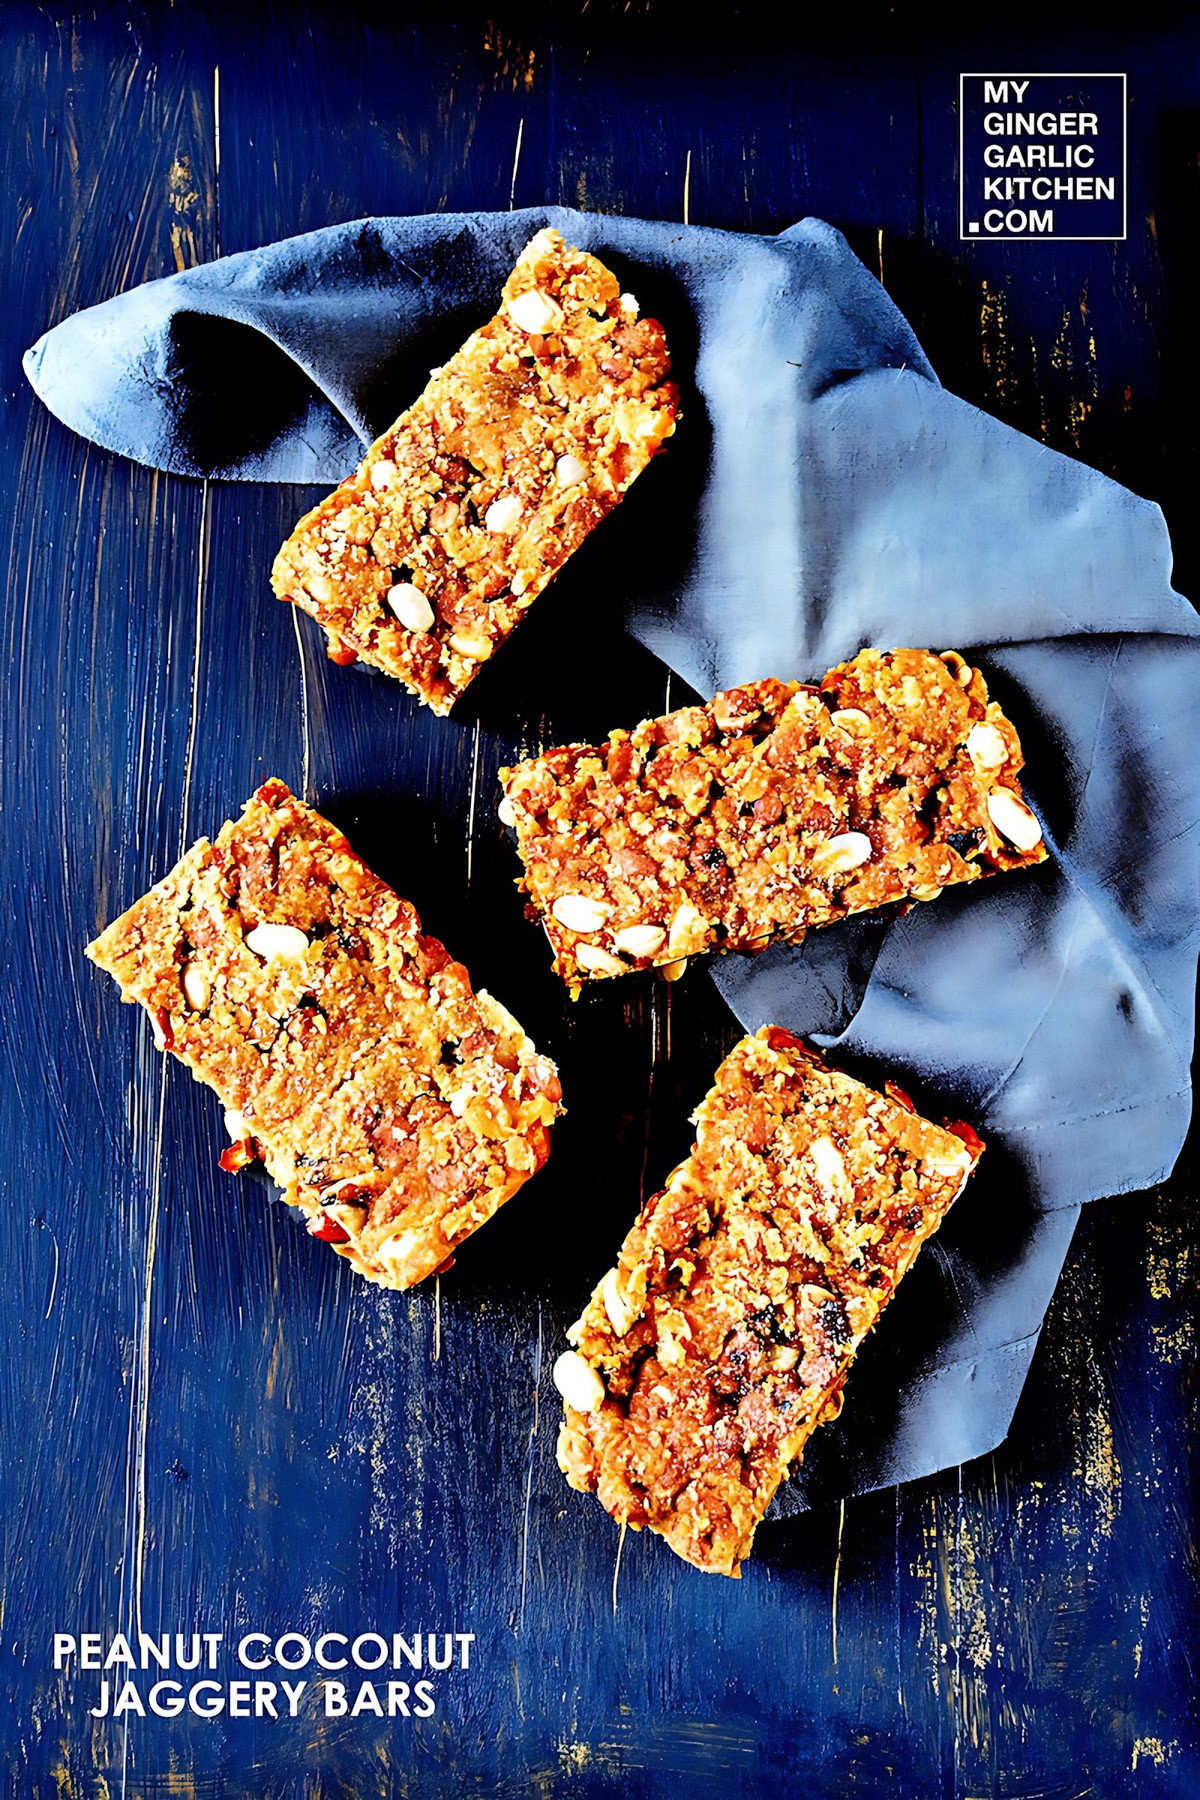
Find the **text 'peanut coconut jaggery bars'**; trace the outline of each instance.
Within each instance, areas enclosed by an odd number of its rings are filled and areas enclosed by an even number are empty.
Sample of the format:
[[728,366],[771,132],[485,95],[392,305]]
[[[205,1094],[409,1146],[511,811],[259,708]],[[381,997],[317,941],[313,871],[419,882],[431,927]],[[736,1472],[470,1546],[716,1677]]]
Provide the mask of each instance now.
[[301,521],[276,558],[271,581],[276,594],[309,612],[325,629],[334,661],[362,659],[399,678],[437,713],[446,713],[560,567],[616,503],[674,429],[677,401],[663,329],[655,319],[638,317],[638,305],[601,261],[566,244],[557,232],[543,229],[525,247],[504,288],[501,308],[430,380],[423,394],[370,449],[358,470]]
[[474,993],[466,970],[433,937],[423,936],[414,908],[369,871],[339,831],[293,796],[280,780],[268,780],[213,843],[200,839],[169,874],[89,946],[88,955],[118,981],[124,998],[148,1008],[160,1048],[170,1050],[221,1097],[233,1146],[220,1160],[231,1171],[258,1157],[315,1234],[381,1285],[405,1289],[444,1265],[458,1244],[493,1214],[544,1162],[561,1095],[554,1064],[539,1054],[510,1014],[485,992]]
[[1023,799],[1017,774],[1024,763],[1016,730],[988,694],[982,674],[953,652],[869,649],[827,674],[819,687],[769,678],[720,693],[712,700],[612,734],[600,745],[559,747],[501,772],[501,818],[515,828],[527,893],[551,940],[557,970],[571,985],[713,950],[758,950],[775,938],[799,940],[807,928],[904,899],[933,900],[947,885],[1041,862],[1046,854],[1038,821]]
[[596,1494],[614,1519],[661,1533],[678,1554],[702,1569],[736,1576],[767,1506],[816,1426],[837,1414],[849,1364],[926,1238],[937,1229],[983,1150],[969,1125],[940,1128],[915,1114],[907,1097],[890,1085],[886,1097],[829,1068],[788,1032],[769,1026],[738,1044],[719,1068],[713,1089],[694,1116],[699,1131],[691,1154],[647,1205],[568,1339],[576,1346],[557,1360],[554,1377],[566,1403],[557,1456],[571,1486]]

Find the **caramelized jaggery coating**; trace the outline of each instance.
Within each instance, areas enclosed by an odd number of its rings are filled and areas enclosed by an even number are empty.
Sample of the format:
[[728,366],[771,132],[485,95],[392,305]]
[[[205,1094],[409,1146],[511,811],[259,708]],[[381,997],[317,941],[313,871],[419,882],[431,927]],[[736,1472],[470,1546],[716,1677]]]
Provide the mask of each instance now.
[[259,788],[237,821],[225,825],[214,842],[199,840],[168,875],[103,932],[86,953],[118,982],[124,999],[147,1007],[159,1047],[172,1052],[221,1097],[232,1145],[220,1158],[233,1171],[258,1157],[309,1227],[372,1282],[405,1289],[436,1270],[543,1164],[562,1095],[553,1063],[538,1054],[513,1017],[486,992],[473,992],[467,970],[421,929],[415,910],[368,870],[340,832],[273,778]]
[[606,743],[555,748],[501,772],[501,817],[515,828],[531,910],[549,934],[558,973],[576,990],[584,980],[677,961],[702,951],[759,950],[775,939],[798,940],[813,926],[903,900],[931,900],[952,884],[1038,863],[1046,856],[1040,825],[1021,795],[1022,752],[1016,729],[989,695],[982,675],[954,652],[868,649],[828,673],[819,687],[765,678],[608,737]]
[[308,611],[325,628],[334,661],[363,660],[397,677],[437,713],[446,713],[560,567],[620,498],[674,429],[678,404],[663,329],[655,319],[639,318],[637,302],[598,259],[565,244],[560,234],[547,228],[528,243],[505,284],[501,309],[432,377],[420,398],[372,445],[359,468],[299,523],[275,560],[271,582],[277,595]]
[[595,1493],[615,1520],[661,1534],[679,1555],[701,1569],[736,1576],[772,1497],[818,1424],[837,1414],[851,1361],[925,1240],[936,1230],[975,1165],[983,1146],[968,1125],[941,1128],[918,1116],[898,1088],[883,1095],[828,1067],[788,1032],[769,1026],[739,1043],[718,1069],[714,1087],[694,1116],[698,1131],[693,1151],[647,1204],[568,1339],[576,1347],[559,1357],[554,1376],[566,1403],[557,1456],[571,1486]]

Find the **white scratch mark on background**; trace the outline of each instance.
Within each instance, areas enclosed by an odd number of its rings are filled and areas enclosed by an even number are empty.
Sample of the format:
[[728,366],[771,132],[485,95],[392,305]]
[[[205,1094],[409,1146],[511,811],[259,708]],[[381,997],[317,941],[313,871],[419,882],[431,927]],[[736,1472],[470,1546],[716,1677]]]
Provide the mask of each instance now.
[[[151,1308],[161,1184],[161,1165],[168,1071],[166,1054],[162,1054],[156,1113],[150,1133],[150,1188],[137,1337],[137,1360],[131,1385],[126,1464],[125,1514],[121,1551],[127,1567],[133,1632],[142,1631],[142,1593],[145,1557],[147,1501],[147,1457],[152,1324]],[[129,1753],[129,1715],[122,1716],[121,1798],[126,1797]],[[136,1152],[140,1132],[136,1110],[130,1126]],[[133,1096],[136,1109],[136,1084]]]
[[189,813],[195,746],[198,728],[201,650],[203,621],[204,591],[207,576],[208,554],[208,530],[209,484],[206,479],[202,488],[197,574],[194,615],[194,637],[191,679],[191,699],[183,775],[179,855],[183,855],[188,848],[189,830]]
[[216,255],[220,255],[219,183],[220,175],[220,78],[219,65],[215,65],[213,72],[213,136],[214,158],[214,236]]
[[147,1513],[147,1457],[152,1338],[152,1297],[161,1191],[161,1169],[168,1069],[167,1054],[163,1051],[157,1115],[154,1134],[151,1189],[147,1220],[139,1348],[138,1387],[138,1427],[135,1460],[135,1486],[136,1526],[134,1568],[133,1611],[138,1634],[142,1632],[142,1591],[144,1575]]
[[618,1584],[623,1550],[627,1529],[627,1521],[623,1520],[620,1522],[612,1586],[612,1608],[613,1616],[617,1616],[618,1606]]
[[469,892],[472,877],[473,857],[473,840],[475,824],[480,758],[481,726],[477,720],[474,728],[471,778],[468,811],[466,852],[466,885]]
[[683,192],[683,223],[686,225],[690,223],[690,180],[692,153],[690,147],[686,153]]
[[302,737],[302,792],[305,800],[311,802],[310,785],[311,745],[308,673],[304,642],[298,608],[291,606],[292,622],[299,657]]
[[845,1498],[840,1501],[837,1540],[832,1590],[832,1661],[836,1669],[838,1660],[837,1619],[837,1608],[841,1553],[845,1511]]
[[57,1238],[50,1223],[45,1220],[45,1227],[49,1230],[54,1249],[54,1267],[50,1294],[43,1320],[49,1320],[56,1296],[60,1266],[60,1252]]
[[516,1628],[518,1632],[523,1626],[526,1602],[529,1528],[537,1437],[539,1426],[539,1395],[543,1356],[543,1322],[541,1305],[539,1301],[537,1312],[537,1337],[534,1355],[533,1380],[534,1403],[532,1424],[530,1429],[521,1538],[520,1592]]
[[[95,532],[96,551],[92,583],[92,629],[89,633],[88,686],[94,692],[96,678],[96,644],[99,633],[96,629],[101,607],[101,571],[104,565],[104,551],[112,467],[106,467],[101,479],[99,501],[99,520]],[[93,1044],[93,1033],[80,984],[81,959],[72,955],[67,962],[75,1015],[79,1025],[78,1041],[83,1045],[94,1092],[101,1109],[105,1104]],[[64,712],[63,754],[60,763],[60,797],[59,830],[62,868],[65,892],[72,892],[73,878],[70,856],[70,812],[73,790],[66,732],[67,717]],[[77,545],[84,531],[83,513],[90,454],[86,448],[79,478],[79,492],[76,516],[76,539]]]
[[[138,1349],[130,1416],[137,1417],[133,1459],[133,1538],[131,1606],[134,1631],[140,1634],[143,1628],[142,1609],[148,1515],[147,1460],[152,1363],[153,1293],[161,1199],[162,1160],[169,1060],[165,1051],[162,1055],[156,1114],[150,1135],[150,1182],[137,1339]],[[193,627],[194,635],[191,674],[191,697],[181,793],[179,855],[188,849],[190,800],[198,725],[204,603],[209,543],[209,482],[202,485]],[[128,1717],[123,1719],[121,1793],[126,1794],[128,1754]],[[129,1530],[129,1494],[126,1490],[126,1537]]]
[[515,147],[510,189],[509,210],[513,210],[515,206],[515,193],[522,142],[523,132],[523,116],[519,122],[516,136]]

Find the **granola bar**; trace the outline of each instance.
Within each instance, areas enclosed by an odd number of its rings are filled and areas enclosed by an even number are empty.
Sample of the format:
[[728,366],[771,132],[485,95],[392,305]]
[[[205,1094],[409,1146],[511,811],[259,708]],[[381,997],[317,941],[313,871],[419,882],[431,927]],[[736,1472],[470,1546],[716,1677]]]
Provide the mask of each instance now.
[[370,449],[359,468],[300,522],[276,558],[271,581],[276,593],[312,614],[325,629],[334,661],[363,660],[399,678],[437,713],[445,714],[560,567],[620,498],[674,429],[677,405],[663,328],[652,318],[639,318],[637,302],[598,259],[566,244],[558,232],[543,229],[526,246],[505,285],[501,308],[430,380],[423,394]]
[[557,1359],[554,1377],[566,1404],[557,1458],[572,1487],[594,1492],[616,1520],[660,1533],[680,1556],[702,1569],[736,1576],[767,1506],[816,1426],[839,1413],[850,1362],[926,1238],[936,1230],[983,1150],[979,1138],[963,1123],[943,1129],[916,1115],[908,1098],[889,1083],[886,1097],[827,1067],[789,1032],[770,1026],[741,1041],[718,1069],[714,1087],[694,1116],[698,1131],[693,1151],[646,1206],[568,1339],[576,1346]]
[[404,1289],[444,1266],[458,1244],[492,1215],[544,1162],[561,1095],[554,1064],[538,1054],[514,1018],[486,992],[474,993],[466,970],[433,937],[423,936],[414,908],[369,871],[339,831],[273,779],[260,786],[238,820],[193,846],[169,874],[102,933],[86,953],[117,980],[124,999],[146,1006],[159,1047],[171,1051],[221,1097],[232,1144],[220,1161],[231,1172],[258,1157],[316,1235],[375,1283]]
[[558,973],[577,991],[582,981],[655,965],[675,965],[697,951],[758,950],[774,939],[800,940],[807,928],[899,900],[932,900],[949,885],[1043,861],[1042,829],[1021,791],[1022,751],[1015,728],[988,694],[984,678],[955,652],[868,649],[828,673],[818,687],[766,678],[610,736],[604,744],[560,747],[502,771],[501,819],[515,827],[532,917],[539,917],[549,936]]

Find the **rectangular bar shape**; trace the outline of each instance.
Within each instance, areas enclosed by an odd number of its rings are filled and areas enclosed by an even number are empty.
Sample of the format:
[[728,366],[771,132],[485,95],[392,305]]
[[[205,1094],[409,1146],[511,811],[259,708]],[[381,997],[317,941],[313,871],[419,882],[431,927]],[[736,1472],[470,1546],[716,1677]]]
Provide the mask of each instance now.
[[968,1125],[941,1128],[916,1115],[897,1088],[883,1096],[827,1066],[788,1032],[768,1026],[732,1049],[696,1115],[696,1146],[642,1213],[569,1337],[575,1347],[558,1358],[554,1374],[566,1405],[557,1458],[572,1487],[597,1493],[606,1510],[622,1523],[659,1532],[679,1555],[703,1570],[736,1575],[766,1508],[816,1426],[840,1411],[843,1384],[853,1357],[927,1237],[936,1230],[975,1165],[983,1146]]
[[526,892],[551,941],[557,971],[572,985],[713,950],[757,950],[776,938],[799,940],[807,928],[903,899],[930,900],[951,884],[1040,862],[1046,855],[1040,824],[1022,796],[1018,773],[1024,763],[1016,729],[989,697],[983,676],[954,652],[867,649],[813,686],[765,678],[590,745],[558,748],[502,771],[501,817],[515,827]]
[[335,661],[363,660],[397,677],[438,713],[446,713],[560,567],[619,499],[674,429],[677,405],[664,334],[598,259],[565,244],[558,232],[543,229],[526,246],[505,285],[501,309],[432,377],[420,398],[372,445],[359,469],[300,522],[276,558],[271,580],[276,594],[312,614],[326,630]]
[[221,1097],[233,1146],[220,1159],[232,1171],[258,1156],[312,1231],[378,1284],[405,1289],[444,1265],[456,1247],[522,1185],[544,1161],[561,1094],[554,1065],[537,1052],[514,1018],[484,991],[474,993],[467,972],[433,937],[423,936],[415,910],[368,870],[340,832],[275,779],[267,781],[213,843],[200,839],[168,875],[103,932],[86,953],[118,982],[124,999],[147,1007],[159,1047],[170,1050]]

